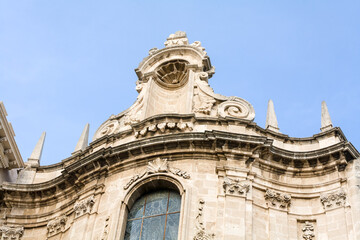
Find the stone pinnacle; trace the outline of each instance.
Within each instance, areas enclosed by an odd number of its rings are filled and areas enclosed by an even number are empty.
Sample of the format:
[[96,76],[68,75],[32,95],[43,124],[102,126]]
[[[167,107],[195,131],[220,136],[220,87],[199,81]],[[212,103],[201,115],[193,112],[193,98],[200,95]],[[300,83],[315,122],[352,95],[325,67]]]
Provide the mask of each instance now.
[[270,99],[268,103],[267,115],[266,120],[266,124],[265,129],[269,129],[276,132],[279,132],[278,124],[276,115],[275,113],[273,101]]
[[328,130],[332,128],[333,127],[329,112],[325,101],[322,101],[321,110],[321,126],[320,130],[323,132]]
[[89,129],[89,123],[87,123],[84,128],[82,133],[77,144],[73,153],[74,154],[78,153],[79,152],[84,150],[88,145]]
[[46,134],[46,132],[43,132],[34,149],[31,155],[28,159],[28,165],[30,165],[32,167],[39,167],[40,165],[40,161],[42,153],[45,140]]

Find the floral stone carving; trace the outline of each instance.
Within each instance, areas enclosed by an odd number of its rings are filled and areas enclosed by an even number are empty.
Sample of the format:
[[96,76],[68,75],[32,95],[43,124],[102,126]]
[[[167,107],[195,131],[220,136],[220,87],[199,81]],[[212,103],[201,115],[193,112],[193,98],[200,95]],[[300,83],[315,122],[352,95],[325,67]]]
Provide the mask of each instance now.
[[223,184],[224,192],[226,193],[242,195],[246,195],[249,191],[250,189],[250,185],[243,181],[242,182],[238,179],[232,179],[225,177],[224,180]]
[[76,218],[81,216],[87,213],[91,213],[92,208],[95,203],[94,197],[92,196],[79,202],[74,205],[75,216]]
[[303,228],[302,227],[302,232],[303,232],[302,236],[304,240],[313,240],[315,236],[314,231],[314,225],[311,223],[307,221],[306,221]]
[[197,232],[193,239],[194,240],[210,240],[214,239],[215,234],[208,234],[205,229],[203,219],[203,210],[205,202],[205,201],[201,199],[199,200],[198,213],[196,219],[196,226]]
[[167,173],[169,172],[173,174],[181,177],[185,179],[189,179],[190,178],[190,174],[185,171],[183,171],[179,169],[169,167],[168,162],[167,164],[167,159],[162,159],[158,158],[153,161],[148,162],[147,169],[142,174],[138,174],[132,177],[130,180],[124,187],[125,190],[129,188],[133,183],[147,175],[149,175],[159,173]]
[[266,201],[267,200],[270,204],[272,206],[282,208],[284,209],[289,207],[291,204],[291,195],[287,194],[279,193],[269,189],[267,189],[264,196]]
[[63,216],[56,217],[56,218],[48,222],[47,226],[48,236],[49,237],[53,236],[57,234],[65,231],[65,229],[67,218],[64,214]]
[[5,226],[5,225],[0,227],[0,232],[1,236],[0,240],[20,240],[23,235],[24,231],[24,227],[19,227]]
[[323,205],[324,209],[326,209],[338,206],[345,206],[346,202],[347,195],[343,189],[340,189],[339,191],[321,195],[320,200]]

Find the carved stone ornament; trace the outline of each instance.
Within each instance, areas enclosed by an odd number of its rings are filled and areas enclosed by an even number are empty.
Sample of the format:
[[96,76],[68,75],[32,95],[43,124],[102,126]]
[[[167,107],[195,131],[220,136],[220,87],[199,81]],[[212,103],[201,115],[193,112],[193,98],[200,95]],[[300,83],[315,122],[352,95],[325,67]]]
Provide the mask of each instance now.
[[208,234],[204,226],[203,217],[203,210],[205,202],[205,201],[201,199],[199,200],[198,213],[196,219],[196,226],[197,232],[193,239],[194,240],[210,240],[214,239],[215,235],[216,234]]
[[130,180],[124,187],[125,190],[129,188],[133,183],[147,175],[150,175],[158,173],[167,173],[169,172],[185,179],[189,179],[190,178],[190,174],[186,172],[179,169],[169,167],[166,159],[165,159],[158,158],[153,161],[148,162],[147,169],[142,174],[138,174],[132,177]]
[[228,117],[226,116],[233,117],[242,119],[246,119],[253,120],[255,116],[254,112],[251,112],[252,108],[246,101],[239,98],[234,98],[234,100],[232,100],[226,101],[220,104],[218,108],[218,112],[219,116],[224,117]]
[[310,222],[306,221],[303,228],[302,227],[302,232],[303,232],[302,236],[304,240],[313,240],[315,236],[314,229],[314,225],[311,223]]
[[241,182],[239,179],[232,179],[225,177],[224,180],[223,184],[224,192],[227,193],[233,194],[242,195],[246,196],[250,189],[250,185],[244,181]]
[[1,236],[0,240],[20,240],[23,235],[24,231],[24,227],[19,227],[5,226],[5,225],[0,227],[0,232]]
[[67,217],[63,215],[58,217],[48,222],[47,227],[47,231],[48,237],[49,237],[53,236],[57,234],[65,231],[65,229],[67,218]]
[[100,238],[98,239],[101,240],[107,240],[108,238],[109,230],[109,226],[110,216],[108,216],[105,221],[104,229],[102,234]]
[[338,206],[345,206],[346,202],[347,195],[343,189],[341,189],[338,191],[326,194],[322,194],[320,197],[320,200],[323,205],[324,209],[327,209],[332,208]]
[[107,135],[113,134],[117,129],[119,125],[119,124],[118,120],[114,119],[107,122],[102,126],[98,129],[94,136],[94,139],[96,139],[104,136]]
[[188,45],[188,39],[185,32],[181,31],[177,31],[175,34],[170,34],[165,43],[164,42],[165,47],[180,46],[184,45]]
[[281,208],[286,209],[291,205],[291,195],[282,193],[279,193],[269,189],[267,189],[264,196],[266,201],[267,200],[269,204],[270,202],[270,206],[277,207]]
[[166,122],[164,123],[152,124],[152,125],[144,127],[143,129],[139,131],[135,131],[135,137],[143,137],[147,135],[148,133],[152,133],[159,132],[163,133],[168,129],[171,131],[178,130],[183,131],[187,129],[191,131],[193,128],[193,123],[189,122]]
[[74,205],[75,216],[76,218],[88,213],[91,213],[92,208],[95,203],[94,196],[92,196],[79,202]]

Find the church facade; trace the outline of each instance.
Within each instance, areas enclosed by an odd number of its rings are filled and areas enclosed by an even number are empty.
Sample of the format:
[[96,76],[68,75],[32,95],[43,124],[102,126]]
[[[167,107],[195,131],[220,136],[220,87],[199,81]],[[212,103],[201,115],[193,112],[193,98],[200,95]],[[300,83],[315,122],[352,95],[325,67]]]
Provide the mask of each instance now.
[[89,125],[86,125],[73,154],[59,163],[48,166],[40,166],[40,160],[45,136],[44,132],[30,157],[24,164],[14,139],[14,131],[7,121],[5,107],[0,103],[0,158],[1,162],[0,215],[0,239],[30,240],[35,239],[64,240],[68,239],[101,240],[111,239],[182,240],[360,240],[360,164],[359,153],[343,134],[340,128],[333,127],[326,104],[322,103],[321,131],[309,138],[292,138],[279,131],[273,103],[269,100],[266,127],[261,129],[255,122],[255,110],[250,103],[240,97],[228,97],[215,93],[207,81],[216,73],[209,57],[199,41],[190,44],[185,32],[177,32],[168,36],[163,49],[152,48],[135,71],[138,78],[136,89],[139,94],[134,104],[128,109],[117,115],[113,115],[98,128],[88,145]]

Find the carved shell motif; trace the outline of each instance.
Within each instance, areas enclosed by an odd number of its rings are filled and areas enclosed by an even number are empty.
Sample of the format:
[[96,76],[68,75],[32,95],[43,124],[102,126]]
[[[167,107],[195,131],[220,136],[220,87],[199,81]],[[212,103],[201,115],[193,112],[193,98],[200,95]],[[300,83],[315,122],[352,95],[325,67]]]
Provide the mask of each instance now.
[[188,76],[188,71],[186,65],[188,64],[186,61],[182,60],[173,60],[175,61],[170,61],[163,64],[156,70],[156,74],[158,78],[158,82],[162,85],[168,87],[178,87],[183,85],[187,82]]
[[119,122],[117,120],[113,120],[108,122],[103,126],[99,128],[101,129],[98,129],[95,135],[93,140],[101,137],[107,135],[109,135],[115,132],[115,131],[118,127],[119,126]]

